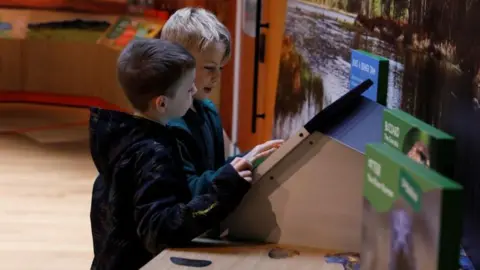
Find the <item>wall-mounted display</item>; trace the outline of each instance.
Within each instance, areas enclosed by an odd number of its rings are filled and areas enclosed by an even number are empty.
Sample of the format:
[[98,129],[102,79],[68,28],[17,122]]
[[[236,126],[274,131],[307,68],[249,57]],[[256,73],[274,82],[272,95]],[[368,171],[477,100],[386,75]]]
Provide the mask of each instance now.
[[157,21],[151,21],[136,19],[129,17],[124,16],[119,18],[98,42],[99,43],[115,49],[121,49],[125,46],[132,40],[138,38],[154,38],[160,31],[163,25]]
[[0,9],[0,38],[23,39],[26,37],[28,29],[29,13],[28,11],[16,10],[8,10]]
[[4,38],[23,39],[48,40],[54,41],[81,42],[95,43],[111,25],[115,20],[116,16],[74,12],[67,12],[33,9],[0,9],[0,37]]

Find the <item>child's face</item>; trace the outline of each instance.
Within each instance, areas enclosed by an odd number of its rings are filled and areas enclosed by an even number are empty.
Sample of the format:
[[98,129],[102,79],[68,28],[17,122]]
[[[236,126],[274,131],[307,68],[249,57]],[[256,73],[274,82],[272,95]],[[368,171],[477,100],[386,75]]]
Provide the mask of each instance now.
[[209,46],[205,51],[197,53],[193,53],[196,59],[196,77],[195,84],[198,91],[193,97],[200,100],[208,98],[212,91],[217,85],[221,75],[221,72],[225,63],[223,60],[225,52],[225,46],[220,43]]
[[[195,69],[186,72],[174,87],[177,89],[175,95],[172,97],[164,97],[163,102],[165,103],[164,110],[165,114],[168,119],[172,119],[177,118],[184,116],[192,104],[192,97],[197,91],[194,83],[195,79]],[[160,103],[156,106],[161,105]]]

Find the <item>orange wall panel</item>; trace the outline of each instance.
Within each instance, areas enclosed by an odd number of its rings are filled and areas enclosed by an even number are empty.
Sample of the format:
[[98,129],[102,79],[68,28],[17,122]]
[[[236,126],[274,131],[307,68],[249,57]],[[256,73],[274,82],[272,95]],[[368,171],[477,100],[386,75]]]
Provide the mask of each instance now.
[[287,0],[267,0],[264,5],[267,10],[265,14],[265,20],[269,22],[270,26],[266,41],[267,46],[265,58],[266,62],[265,64],[266,68],[262,75],[265,77],[264,108],[266,115],[263,128],[262,140],[268,140],[272,139],[272,133],[274,121],[274,113],[278,80],[280,57],[282,45],[282,41],[285,29],[285,20],[287,8]]
[[260,30],[266,35],[265,62],[259,64],[258,76],[257,111],[258,114],[265,114],[265,119],[257,118],[256,123],[256,133],[254,134],[251,129],[252,123],[253,85],[253,79],[255,39],[247,35],[242,32],[241,60],[239,106],[238,133],[238,145],[241,150],[245,151],[264,141],[271,139],[273,126],[277,83],[278,77],[282,37],[284,32],[284,26],[287,4],[287,0],[263,0],[262,17],[263,15],[262,23],[269,23],[269,28]]

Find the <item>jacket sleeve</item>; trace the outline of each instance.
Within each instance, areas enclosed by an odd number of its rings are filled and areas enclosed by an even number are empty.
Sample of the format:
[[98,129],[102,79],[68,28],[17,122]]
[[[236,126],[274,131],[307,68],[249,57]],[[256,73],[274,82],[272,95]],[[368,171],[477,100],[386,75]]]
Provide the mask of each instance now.
[[185,243],[200,235],[226,218],[228,214],[234,210],[251,185],[238,175],[232,166],[226,166],[218,172],[208,192],[204,195],[194,197],[189,201],[184,198],[182,194],[189,194],[183,175],[176,172],[170,155],[159,147],[156,149],[151,147],[137,150],[138,154],[135,163],[136,188],[134,192],[134,217],[137,228],[137,233],[149,251],[155,254],[159,252],[167,245],[173,245]]
[[199,195],[204,194],[208,192],[215,178],[227,167],[231,168],[233,169],[230,163],[235,157],[239,156],[243,156],[244,154],[240,155],[234,156],[225,161],[225,164],[216,171],[212,170],[207,170],[202,173],[198,176],[195,166],[191,160],[185,155],[182,156],[183,162],[183,170],[187,178],[188,184],[191,191],[193,195]]
[[210,189],[215,178],[227,167],[233,168],[229,163],[223,166],[216,171],[212,170],[205,170],[202,174],[198,175],[196,173],[196,169],[194,164],[188,159],[187,160],[184,156],[183,161],[183,170],[187,178],[188,183],[190,190],[194,196],[208,193]]
[[204,170],[201,174],[197,174],[197,168],[196,168],[187,146],[181,142],[177,141],[179,149],[183,164],[183,171],[187,178],[189,188],[193,195],[199,195],[203,194],[208,193],[211,187],[213,181],[227,166],[231,168],[229,162],[227,163],[216,171],[212,170]]

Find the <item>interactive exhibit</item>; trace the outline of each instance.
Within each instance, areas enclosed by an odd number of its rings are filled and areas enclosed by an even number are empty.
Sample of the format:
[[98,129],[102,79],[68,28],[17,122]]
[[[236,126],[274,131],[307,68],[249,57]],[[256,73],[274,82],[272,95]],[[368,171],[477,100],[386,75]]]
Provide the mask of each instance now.
[[387,97],[388,63],[386,59],[361,50],[352,50],[350,82],[352,89],[320,111],[295,133],[291,135],[279,149],[254,169],[254,185],[235,212],[222,224],[225,240],[234,243],[267,243],[271,245],[233,245],[226,242],[214,244],[208,240],[199,240],[197,248],[169,249],[147,264],[144,269],[155,269],[168,264],[225,269],[236,267],[240,269],[275,269],[284,265],[285,269],[342,269],[384,270],[389,269],[474,269],[461,246],[462,225],[463,187],[453,180],[455,138],[400,110],[386,108]]
[[[228,242],[201,239],[195,242],[199,246],[182,249],[170,249],[163,252],[148,264],[143,269],[168,269],[163,265],[173,264],[178,266],[249,269],[275,269],[279,267],[286,269],[362,269],[376,270],[391,269],[474,269],[460,247],[462,219],[462,187],[446,176],[453,173],[453,162],[446,156],[451,154],[455,145],[453,137],[399,110],[389,110],[375,100],[385,95],[379,93],[378,80],[371,77],[359,82],[360,72],[353,78],[358,81],[353,89],[318,113],[276,151],[254,169],[255,183],[238,208],[223,224]],[[271,243],[266,245],[238,244],[247,241],[254,243]]]
[[382,106],[360,95],[373,84],[369,79],[319,113],[272,155],[256,168],[254,177],[259,181],[246,196],[241,205],[226,225],[230,236],[277,243],[316,247],[328,250],[360,251],[361,204],[364,166],[364,154],[366,142],[381,142]]

